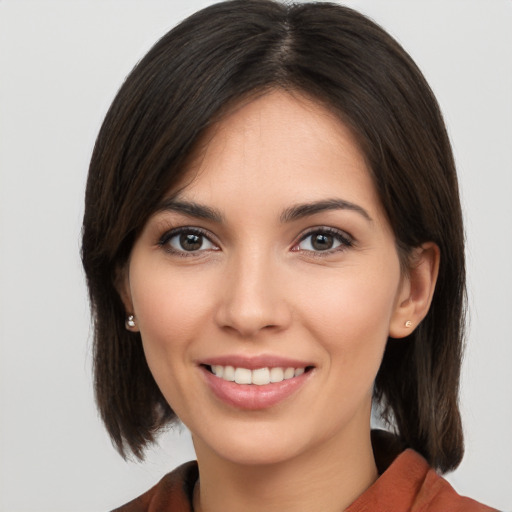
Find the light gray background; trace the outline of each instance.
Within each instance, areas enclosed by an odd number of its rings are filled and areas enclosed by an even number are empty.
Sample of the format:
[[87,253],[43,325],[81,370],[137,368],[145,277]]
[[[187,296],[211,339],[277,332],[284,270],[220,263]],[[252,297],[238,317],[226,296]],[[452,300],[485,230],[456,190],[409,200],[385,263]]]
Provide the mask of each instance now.
[[[95,413],[90,374],[90,328],[86,295],[78,254],[83,192],[90,153],[103,116],[123,78],[152,44],[181,18],[212,2],[195,0],[182,1],[46,1],[0,0],[0,508],[4,512],[56,512],[108,510],[143,492],[175,465],[193,456],[187,434],[169,433],[143,464],[125,463],[114,451]],[[461,466],[449,479],[460,492],[505,510],[512,510],[512,330],[512,2],[508,0],[361,0],[346,2],[368,14],[398,38],[424,71],[441,103],[452,138],[460,176],[467,231],[471,327],[463,376],[462,407],[465,423],[467,453]]]

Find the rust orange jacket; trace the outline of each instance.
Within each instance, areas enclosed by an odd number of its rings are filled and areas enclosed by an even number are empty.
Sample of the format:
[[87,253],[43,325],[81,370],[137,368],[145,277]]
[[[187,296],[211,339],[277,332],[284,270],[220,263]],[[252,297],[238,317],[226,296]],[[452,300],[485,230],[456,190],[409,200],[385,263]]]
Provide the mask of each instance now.
[[[490,512],[494,510],[471,499],[459,496],[448,482],[436,473],[422,456],[410,449],[405,450],[386,467],[390,454],[385,449],[379,452],[373,444],[377,466],[382,473],[375,483],[362,494],[345,512]],[[114,512],[193,512],[192,503],[193,488],[198,478],[198,470],[196,462],[188,462],[167,475],[154,487],[138,498],[115,510]]]

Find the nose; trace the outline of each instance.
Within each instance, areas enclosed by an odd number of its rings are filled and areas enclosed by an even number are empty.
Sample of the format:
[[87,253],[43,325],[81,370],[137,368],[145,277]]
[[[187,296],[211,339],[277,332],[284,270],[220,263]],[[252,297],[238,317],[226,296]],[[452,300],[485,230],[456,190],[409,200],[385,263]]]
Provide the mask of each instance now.
[[249,254],[242,255],[231,260],[225,274],[220,301],[216,313],[216,322],[222,329],[236,332],[240,337],[247,338],[255,337],[263,331],[271,331],[278,332],[287,328],[291,321],[292,315],[286,291],[287,287],[282,270],[269,254],[254,251]]

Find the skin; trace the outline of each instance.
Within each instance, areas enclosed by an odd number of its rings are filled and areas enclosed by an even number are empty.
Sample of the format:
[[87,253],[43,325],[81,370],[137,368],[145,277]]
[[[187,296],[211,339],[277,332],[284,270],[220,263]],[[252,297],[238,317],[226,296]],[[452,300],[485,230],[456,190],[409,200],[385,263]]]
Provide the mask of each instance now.
[[[170,405],[192,433],[200,470],[200,485],[196,486],[195,509],[204,511],[251,510],[343,510],[377,479],[370,439],[371,390],[389,335],[398,338],[408,335],[427,313],[436,280],[439,255],[436,245],[428,244],[414,251],[408,276],[402,275],[393,234],[374,187],[364,157],[349,129],[320,105],[298,94],[273,91],[242,105],[223,118],[206,136],[202,153],[193,161],[177,198],[171,190],[172,200],[203,205],[218,212],[223,219],[206,219],[172,209],[161,211],[150,218],[133,248],[121,290],[127,312],[135,314],[149,368]],[[257,410],[244,410],[219,401],[205,381],[201,360],[233,354],[243,356],[273,355],[298,359],[313,367],[299,390],[274,406]],[[283,214],[295,205],[335,199],[348,202],[356,207],[328,209],[283,222]],[[205,232],[198,250],[185,251],[173,229],[195,227]],[[323,251],[312,245],[311,228],[318,236],[327,227],[343,236],[325,239],[334,247]]]

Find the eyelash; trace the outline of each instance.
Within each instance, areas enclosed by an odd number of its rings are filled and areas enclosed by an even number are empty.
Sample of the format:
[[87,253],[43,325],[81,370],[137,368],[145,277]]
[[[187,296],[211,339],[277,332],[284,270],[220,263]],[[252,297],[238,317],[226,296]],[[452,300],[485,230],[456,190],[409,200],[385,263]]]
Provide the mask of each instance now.
[[163,234],[157,244],[169,253],[181,257],[193,257],[205,251],[205,249],[193,251],[179,250],[172,247],[169,243],[173,238],[183,234],[194,235],[201,237],[209,242],[215,249],[213,250],[218,250],[218,246],[211,240],[212,237],[210,233],[199,228],[193,227],[181,227],[170,230]]
[[303,242],[314,235],[325,235],[332,236],[335,241],[339,242],[339,246],[331,249],[314,251],[310,249],[306,251],[315,257],[321,257],[344,251],[353,246],[354,245],[354,241],[352,237],[346,233],[337,229],[329,227],[317,227],[309,229],[300,239],[299,242],[295,243],[291,251],[297,251],[300,249],[294,249],[297,247]]
[[[328,227],[318,227],[312,228],[302,235],[299,241],[294,244],[291,250],[295,252],[300,252],[298,246],[310,237],[314,235],[325,235],[332,236],[335,241],[339,242],[339,246],[330,249],[322,250],[302,250],[316,257],[320,257],[343,251],[353,246],[354,242],[351,236],[337,229]],[[212,249],[201,249],[190,251],[182,250],[178,250],[170,246],[169,241],[182,234],[195,235],[207,240],[213,247],[215,251],[219,250],[218,245],[211,240],[212,237],[210,233],[202,229],[194,227],[180,227],[168,231],[162,235],[158,242],[158,246],[162,247],[168,253],[182,257],[197,257],[199,254]]]

